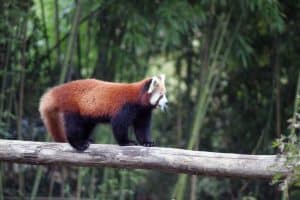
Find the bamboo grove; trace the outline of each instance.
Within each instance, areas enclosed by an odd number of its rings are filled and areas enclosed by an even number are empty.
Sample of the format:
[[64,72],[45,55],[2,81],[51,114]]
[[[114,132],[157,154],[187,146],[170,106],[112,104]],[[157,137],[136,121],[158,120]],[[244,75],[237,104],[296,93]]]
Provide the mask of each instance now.
[[[274,154],[283,152],[289,156],[290,166],[299,161],[300,81],[299,28],[300,14],[300,1],[262,1],[258,0],[248,1],[196,1],[192,0],[184,1],[153,1],[39,0],[12,0],[0,2],[0,134],[2,139],[50,141],[38,113],[39,96],[49,87],[72,80],[91,77],[109,81],[132,82],[157,73],[166,73],[168,93],[170,104],[166,113],[154,112],[152,130],[157,146],[180,148],[205,151],[253,154]],[[294,171],[285,181],[275,176],[273,186],[269,181],[220,178],[165,173],[154,171],[101,168],[23,165],[1,162],[0,167],[0,199],[50,197],[100,199],[218,199],[296,199],[300,197],[299,188],[299,169]],[[99,126],[94,131],[94,142],[107,144],[114,143],[110,128],[106,126]]]

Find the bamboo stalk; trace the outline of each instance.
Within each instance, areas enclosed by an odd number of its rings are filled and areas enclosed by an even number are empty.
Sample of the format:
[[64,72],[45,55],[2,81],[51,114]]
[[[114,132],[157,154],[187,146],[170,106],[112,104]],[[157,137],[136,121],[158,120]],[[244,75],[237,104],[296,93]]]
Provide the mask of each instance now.
[[39,167],[37,170],[34,182],[33,188],[31,193],[30,200],[34,200],[36,198],[38,190],[42,175],[42,167]]
[[[42,174],[42,169],[40,166],[37,170],[36,177],[35,176],[34,186],[31,195],[31,199],[32,197],[33,199],[37,192],[37,190],[39,186]],[[66,56],[69,58],[71,52],[70,47],[71,49],[73,45],[71,44],[73,43],[74,35],[73,35],[77,28],[74,29],[72,24],[71,35],[71,37],[72,39],[70,39],[67,52],[68,55]],[[59,83],[65,82],[64,81],[66,76],[67,68],[66,70],[67,66],[65,65],[63,65],[63,66],[60,77]],[[80,18],[79,17],[80,9],[81,4],[80,6],[80,0],[79,1],[76,8],[73,23],[76,22],[78,26],[78,19],[76,21],[75,18]],[[64,177],[63,180],[61,188],[61,194],[63,197],[64,193]],[[56,13],[54,14],[58,15],[58,10],[56,10]],[[65,62],[68,62],[68,59],[65,59]],[[66,172],[64,168],[62,173]],[[56,9],[59,9],[58,8],[58,5],[54,5],[57,6]],[[46,51],[50,54],[49,50]],[[43,3],[43,0],[41,0],[41,3]],[[57,24],[56,24],[57,26],[59,25]],[[56,27],[57,29],[59,28],[57,27]],[[58,29],[57,32],[59,32]],[[58,43],[59,45],[61,44],[59,43]],[[55,33],[58,34],[60,33]],[[69,51],[69,55],[68,53]]]
[[108,185],[106,184],[108,181],[110,174],[111,169],[107,168],[106,168],[102,171],[104,171],[103,174],[102,181],[101,181],[103,186],[102,190],[100,192],[100,198],[98,199],[108,199],[107,195],[108,193]]
[[[299,111],[300,113],[300,71],[298,74],[298,78],[296,91],[295,96],[294,108],[293,117],[293,123],[297,122],[296,121],[296,115]],[[292,126],[291,130],[291,134],[295,134],[296,130],[294,126]]]
[[74,42],[77,34],[78,28],[80,22],[81,6],[81,0],[78,0],[78,2],[76,7],[75,14],[73,18],[72,28],[71,29],[71,33],[68,44],[66,54],[63,65],[62,64],[62,69],[59,81],[59,83],[63,83],[65,80],[66,75],[69,67],[69,63],[72,57],[73,51]]
[[[212,60],[206,76],[204,84],[203,88],[202,88],[200,96],[196,106],[197,111],[193,123],[191,136],[188,145],[188,149],[193,149],[195,145],[198,140],[199,135],[199,131],[201,130],[208,107],[213,95],[214,91],[219,79],[219,76],[216,76],[217,68],[218,61],[221,53],[221,49],[224,48],[224,43],[226,32],[230,17],[230,15],[225,18],[225,21],[221,20],[220,22],[221,23],[218,27],[220,27],[220,31],[217,27],[217,32],[220,32],[220,36],[214,33],[214,37],[218,37],[218,41],[213,37],[213,44],[215,45],[210,48],[215,48],[215,50],[211,50],[209,51],[212,56]],[[179,175],[178,180],[175,186],[173,191],[173,195],[175,198],[180,200],[184,198],[185,188],[186,188],[187,176],[185,175]],[[240,26],[241,20],[240,20],[236,27],[235,32],[234,30],[234,35],[228,43],[225,51],[222,65],[218,68],[223,68],[224,67],[230,51],[233,41]],[[225,17],[221,15],[221,19]]]
[[46,47],[46,51],[48,55],[47,57],[48,59],[49,64],[51,67],[51,60],[49,52],[50,47],[49,42],[48,33],[46,23],[45,9],[44,6],[44,0],[40,0],[41,12],[42,16],[40,17],[42,17],[43,27],[43,31]]
[[[43,23],[43,32],[46,45],[46,50],[47,54],[46,56],[49,64],[51,67],[51,61],[50,48],[48,34],[46,23],[46,18],[45,14],[44,1],[42,0],[39,1],[40,4],[42,21]],[[42,168],[40,167],[38,167],[36,171],[35,177],[32,190],[30,195],[30,199],[32,200],[35,199],[39,188],[40,183],[43,173]]]
[[[197,198],[197,190],[198,176],[194,175],[192,175],[191,177],[191,181],[190,185],[191,183],[190,196],[190,200],[196,200]],[[195,145],[195,149],[198,149],[199,147],[199,141],[198,139]]]
[[119,196],[119,200],[125,200],[126,190],[126,186],[127,186],[126,182],[127,176],[127,171],[123,170],[121,171],[120,172],[121,176],[120,181]]
[[0,163],[0,200],[4,200],[4,196],[3,183],[4,182],[3,179],[4,176],[2,175],[4,174],[3,171],[4,171],[3,168],[3,163]]
[[[50,180],[49,189],[48,198],[49,200],[52,199],[52,195],[54,184],[54,180],[55,182],[54,177],[55,176],[51,175]],[[51,172],[49,173],[54,173],[52,172]],[[41,168],[40,166],[39,168]]]
[[274,54],[273,52],[275,59],[274,63],[275,69],[275,87],[276,111],[276,137],[279,138],[281,134],[281,106],[280,89],[280,72],[279,49],[278,45],[279,41],[278,40],[280,39],[275,39],[274,43]]
[[[61,51],[60,45],[61,43],[59,42],[60,36],[60,32],[59,25],[60,27],[59,16],[59,4],[58,0],[56,0],[54,1],[55,15],[55,29],[56,43],[59,44],[56,49],[57,55],[57,63],[58,65],[60,61]],[[50,53],[49,50],[48,53]]]
[[[22,36],[21,55],[20,62],[21,68],[20,75],[19,96],[18,102],[17,105],[17,137],[20,141],[21,140],[23,139],[22,132],[22,124],[24,101],[24,84],[25,76],[26,52],[26,43],[27,35],[26,37],[27,31],[27,17],[26,15],[22,18],[21,23],[21,28],[20,28]],[[19,188],[19,195],[20,197],[24,196],[24,175],[22,171],[23,167],[20,165],[18,166],[19,170],[18,178]]]
[[95,200],[95,182],[96,178],[95,177],[96,170],[97,169],[93,168],[91,170],[90,178],[91,176],[90,181],[90,183],[88,189],[89,187],[88,194],[89,199],[93,200],[94,198]]
[[77,200],[81,199],[81,194],[82,182],[84,174],[84,170],[83,172],[84,169],[81,167],[78,168],[78,173],[76,174],[78,174],[77,178],[76,193],[76,198]]

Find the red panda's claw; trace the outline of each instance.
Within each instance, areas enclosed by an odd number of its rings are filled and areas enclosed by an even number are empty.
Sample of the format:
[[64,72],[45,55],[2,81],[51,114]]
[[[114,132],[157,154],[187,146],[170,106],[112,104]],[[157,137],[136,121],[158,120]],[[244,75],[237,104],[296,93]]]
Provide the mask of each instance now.
[[154,145],[156,144],[152,141],[150,142],[145,142],[143,145],[143,146],[148,147],[156,146]]
[[80,143],[70,143],[72,147],[73,146],[78,152],[82,152],[89,148],[91,142],[88,140],[89,141],[85,141]]

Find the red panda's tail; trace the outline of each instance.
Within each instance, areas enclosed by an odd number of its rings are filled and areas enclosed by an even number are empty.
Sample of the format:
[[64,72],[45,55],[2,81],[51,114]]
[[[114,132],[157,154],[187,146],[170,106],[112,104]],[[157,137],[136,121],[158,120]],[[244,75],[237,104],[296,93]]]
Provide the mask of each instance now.
[[67,141],[66,136],[64,132],[63,121],[62,117],[63,117],[59,112],[56,106],[55,107],[55,102],[51,95],[51,93],[45,93],[41,99],[39,107],[39,111],[41,115],[41,117],[46,127],[48,132],[52,135],[53,139],[57,142],[65,142]]

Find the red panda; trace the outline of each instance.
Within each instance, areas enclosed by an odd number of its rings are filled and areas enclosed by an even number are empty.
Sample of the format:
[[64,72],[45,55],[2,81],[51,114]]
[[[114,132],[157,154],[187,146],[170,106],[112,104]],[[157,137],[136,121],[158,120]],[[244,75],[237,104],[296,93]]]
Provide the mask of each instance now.
[[84,151],[89,147],[90,141],[90,136],[93,129],[98,123],[111,123],[113,134],[118,144],[123,146],[130,145],[136,145],[136,142],[128,139],[128,127],[133,126],[136,138],[139,144],[146,146],[153,146],[150,130],[151,114],[154,107],[159,107],[163,110],[166,106],[167,102],[165,83],[165,75],[160,75],[133,83],[115,83],[92,79],[88,79],[72,81],[52,88],[41,97],[39,108],[39,112],[48,132],[52,135],[53,139],[58,142],[69,142],[71,146],[80,151]]

